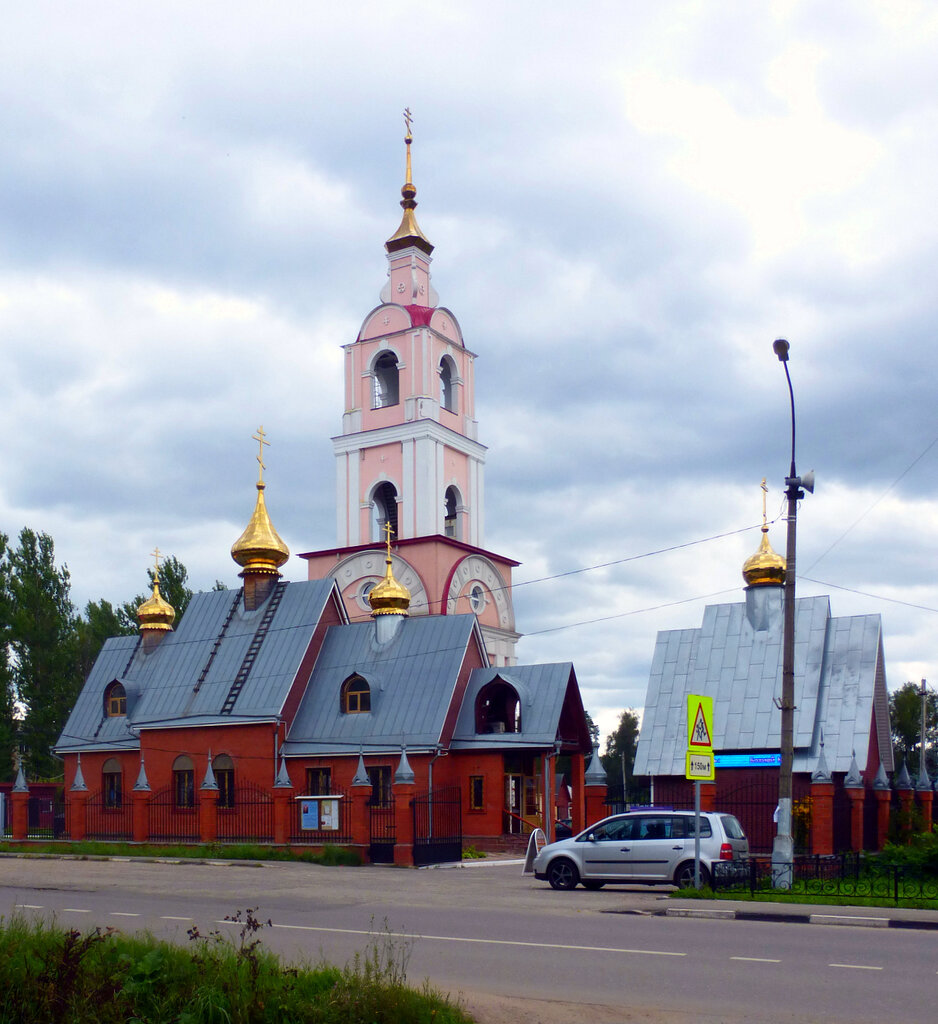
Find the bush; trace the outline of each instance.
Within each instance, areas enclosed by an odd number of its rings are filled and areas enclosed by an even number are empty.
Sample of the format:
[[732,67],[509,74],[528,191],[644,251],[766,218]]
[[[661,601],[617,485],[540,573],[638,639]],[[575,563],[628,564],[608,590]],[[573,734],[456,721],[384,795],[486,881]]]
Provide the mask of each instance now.
[[938,876],[938,833],[933,829],[908,834],[908,838],[899,843],[889,842],[875,858],[878,862],[888,866],[903,866],[924,874]]

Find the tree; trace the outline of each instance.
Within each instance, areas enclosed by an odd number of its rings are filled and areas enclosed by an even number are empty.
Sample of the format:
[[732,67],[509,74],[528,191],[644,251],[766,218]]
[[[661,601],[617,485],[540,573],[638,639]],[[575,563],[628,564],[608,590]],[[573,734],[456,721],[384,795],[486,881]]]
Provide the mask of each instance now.
[[594,721],[589,712],[584,711],[588,727],[591,743],[594,745],[598,745],[600,737],[600,730],[598,725]]
[[18,547],[6,551],[8,647],[12,672],[13,695],[23,706],[24,714],[19,733],[27,776],[33,778],[50,778],[61,771],[51,753],[51,748],[58,738],[81,687],[75,614],[70,599],[70,580],[67,567],[55,566],[54,545],[51,536],[24,528],[20,533]]
[[621,712],[617,729],[607,737],[605,751],[601,757],[601,761],[610,785],[620,784],[623,776],[623,765],[627,785],[632,781],[635,755],[639,733],[639,718],[633,709],[626,709]]
[[87,678],[106,639],[113,636],[136,634],[137,624],[129,625],[120,609],[116,609],[105,599],[96,602],[88,602],[83,615],[77,622],[79,669],[82,680]]
[[18,732],[18,724],[15,712],[12,671],[10,656],[10,614],[7,555],[7,536],[0,532],[0,781],[11,781],[15,773],[14,752],[17,748]]
[[[918,772],[919,765],[921,734],[921,695],[919,685],[913,682],[909,682],[890,694],[889,701],[890,724],[896,765],[905,762],[911,774]],[[926,753],[929,770],[934,771],[935,759],[935,745],[938,738],[938,694],[933,690],[926,689]]]
[[[162,563],[159,570],[159,586],[161,595],[174,609],[176,623],[180,619],[193,595],[193,591],[187,586],[188,574],[186,567],[175,556],[169,556]],[[128,635],[138,630],[137,608],[151,596],[155,573],[153,568],[148,568],[149,586],[148,592],[121,606],[117,613],[122,626],[121,633]],[[221,588],[217,582],[215,589],[224,589],[223,584]]]

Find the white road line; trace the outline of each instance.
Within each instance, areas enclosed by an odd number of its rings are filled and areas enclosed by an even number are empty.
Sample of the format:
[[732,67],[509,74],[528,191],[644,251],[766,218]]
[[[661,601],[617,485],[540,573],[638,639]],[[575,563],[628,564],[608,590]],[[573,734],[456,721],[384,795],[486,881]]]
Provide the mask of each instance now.
[[733,956],[729,959],[736,961],[764,963],[781,963],[781,959],[749,957],[742,956]]
[[87,913],[91,913],[91,909],[75,908],[70,908],[66,907],[62,908],[62,912]]
[[109,916],[134,917],[138,917],[141,915],[138,913],[122,912],[111,912]]
[[42,905],[19,904],[15,904],[15,909],[43,909]]
[[169,915],[165,915],[160,917],[161,920],[187,921],[191,921],[194,919],[190,917],[175,916]]
[[880,966],[860,965],[855,964],[831,963],[828,967],[860,970],[879,971],[883,970],[884,968]]
[[[412,933],[393,933],[393,938],[500,945],[505,946],[574,951],[604,952],[672,957],[686,957],[687,953],[615,947],[602,947],[566,944],[544,943],[451,936],[432,935]],[[326,933],[372,936],[383,936],[388,933],[382,931],[351,929],[342,929],[299,925],[273,924],[274,928]],[[217,924],[231,923],[218,921]]]

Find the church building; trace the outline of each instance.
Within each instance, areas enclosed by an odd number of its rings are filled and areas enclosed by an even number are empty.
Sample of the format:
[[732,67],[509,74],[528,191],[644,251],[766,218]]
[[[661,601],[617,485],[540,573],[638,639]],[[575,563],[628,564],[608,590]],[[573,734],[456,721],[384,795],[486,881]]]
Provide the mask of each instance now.
[[240,568],[241,588],[195,594],[180,621],[160,593],[158,557],[152,597],[139,607],[140,634],[106,641],[55,748],[64,762],[70,836],[146,841],[243,841],[351,845],[371,859],[406,863],[458,856],[462,843],[493,847],[540,827],[552,835],[560,759],[570,782],[570,811],[576,828],[601,815],[605,784],[597,759],[586,769],[591,739],[572,663],[518,666],[511,589],[512,560],[483,548],[485,447],[478,441],[474,402],[474,358],[451,311],[440,305],[429,274],[433,247],[417,226],[408,129],[402,223],[387,242],[388,280],[354,342],[346,345],[343,432],[334,439],[337,489],[337,546],[304,554],[309,580],[284,583],[280,570],[290,556],[267,511],[263,429],[257,433],[259,467],[254,513],[230,554]]

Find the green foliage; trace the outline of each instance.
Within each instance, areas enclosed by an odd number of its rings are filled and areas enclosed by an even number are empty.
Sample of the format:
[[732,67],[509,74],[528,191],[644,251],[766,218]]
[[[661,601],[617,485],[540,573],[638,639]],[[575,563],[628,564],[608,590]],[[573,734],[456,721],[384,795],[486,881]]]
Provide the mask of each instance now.
[[241,844],[210,844],[164,845],[97,842],[93,841],[40,843],[32,840],[26,844],[0,841],[0,853],[11,852],[72,856],[83,858],[107,857],[111,856],[186,859],[273,861],[303,862],[325,866],[361,866],[361,856],[358,851],[345,847],[326,845],[320,850],[301,850],[263,845]]
[[406,967],[410,949],[385,931],[368,950],[342,969],[323,963],[313,967],[286,967],[260,945],[260,933],[271,923],[259,920],[255,907],[227,918],[240,926],[235,942],[215,931],[204,937],[194,928],[189,931],[190,947],[182,948],[156,941],[146,935],[126,936],[111,930],[95,929],[85,934],[17,917],[0,922],[0,1021],[21,1024],[92,1024],[257,1024],[289,1021],[298,1024],[472,1024],[463,1010],[426,986],[420,991],[406,988]]
[[12,670],[10,659],[10,601],[8,581],[7,547],[8,537],[0,531],[0,781],[10,781],[13,777],[15,770],[13,755],[17,746],[18,728],[15,711]]
[[600,739],[600,730],[598,725],[594,721],[589,712],[584,711],[591,741],[591,743],[595,745],[599,743]]
[[901,833],[898,842],[889,841],[876,857],[877,861],[888,866],[904,866],[932,877],[938,876],[938,832],[932,829]]
[[462,849],[462,860],[486,859],[487,855],[484,851],[478,851],[474,845],[470,845]]
[[[921,697],[919,685],[913,682],[908,682],[889,695],[890,724],[896,764],[906,763],[910,772],[917,771],[920,757],[921,731]],[[926,688],[926,741],[927,765],[931,771],[935,770],[934,748],[938,739],[938,693]]]
[[601,762],[607,775],[607,779],[610,784],[621,783],[624,769],[627,785],[632,783],[634,762],[639,733],[639,716],[631,709],[626,709],[621,712],[616,730],[607,737],[605,751],[601,756]]

